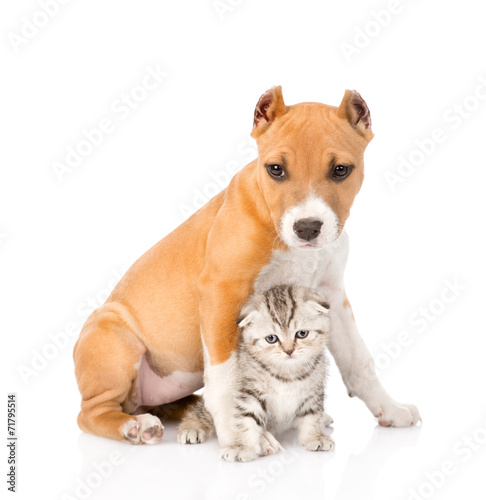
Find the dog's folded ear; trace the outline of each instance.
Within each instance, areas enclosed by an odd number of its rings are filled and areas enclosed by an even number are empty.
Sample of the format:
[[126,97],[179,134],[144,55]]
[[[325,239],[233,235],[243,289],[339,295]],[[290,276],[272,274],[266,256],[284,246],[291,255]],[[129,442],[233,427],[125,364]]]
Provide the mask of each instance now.
[[337,111],[338,117],[346,119],[359,134],[369,141],[373,138],[373,133],[371,129],[371,118],[369,109],[365,101],[357,91],[353,90],[346,90],[342,101]]
[[281,86],[276,86],[264,93],[260,98],[256,106],[254,115],[253,129],[251,135],[254,139],[255,138],[262,134],[271,124],[276,118],[285,114],[287,109],[283,98]]

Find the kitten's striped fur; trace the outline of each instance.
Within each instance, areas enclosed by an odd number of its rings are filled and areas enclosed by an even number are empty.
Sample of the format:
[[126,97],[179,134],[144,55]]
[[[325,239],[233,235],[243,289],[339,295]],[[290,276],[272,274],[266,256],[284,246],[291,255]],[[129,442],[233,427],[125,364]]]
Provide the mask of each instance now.
[[[233,445],[222,450],[222,457],[228,460],[248,461],[268,453],[277,451],[281,447],[269,431],[282,431],[295,426],[299,431],[299,441],[309,450],[331,450],[334,442],[323,430],[330,419],[324,412],[324,390],[327,366],[325,348],[329,329],[328,306],[316,292],[304,287],[279,285],[264,292],[253,295],[245,305],[238,320],[241,330],[237,359],[237,380],[233,400],[235,423]],[[183,443],[200,443],[215,432],[211,415],[204,409],[204,400],[200,399],[188,408],[179,427],[178,440]]]

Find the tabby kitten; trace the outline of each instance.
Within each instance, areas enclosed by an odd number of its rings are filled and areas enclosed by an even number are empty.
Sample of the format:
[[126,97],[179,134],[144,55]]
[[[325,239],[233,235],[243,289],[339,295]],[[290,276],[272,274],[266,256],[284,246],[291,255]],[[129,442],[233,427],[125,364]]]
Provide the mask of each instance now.
[[[249,461],[266,454],[278,452],[281,446],[268,430],[281,432],[292,427],[298,428],[299,442],[310,451],[327,451],[333,448],[334,442],[324,431],[324,427],[332,421],[324,412],[324,389],[327,367],[325,348],[329,330],[329,307],[315,291],[305,287],[279,285],[264,292],[253,295],[243,308],[238,323],[241,329],[241,333],[237,352],[234,419],[235,429],[233,444],[221,450],[222,458],[229,461]],[[184,444],[200,443],[215,432],[213,420],[205,408],[202,398],[187,408],[178,430],[178,441]]]

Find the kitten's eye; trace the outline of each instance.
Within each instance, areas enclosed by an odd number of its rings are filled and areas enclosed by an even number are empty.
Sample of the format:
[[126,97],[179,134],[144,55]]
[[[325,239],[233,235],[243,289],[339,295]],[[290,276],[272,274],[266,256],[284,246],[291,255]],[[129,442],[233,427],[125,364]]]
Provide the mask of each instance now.
[[285,177],[285,172],[283,166],[282,166],[278,164],[266,164],[265,166],[268,172],[271,177],[277,180],[283,180]]
[[308,336],[309,332],[310,331],[305,331],[304,330],[296,332],[295,337],[299,339],[302,339]]
[[266,337],[265,338],[265,339],[268,343],[273,344],[277,342],[278,341],[278,337],[275,335],[270,335]]
[[333,169],[331,175],[332,179],[339,182],[347,178],[351,172],[353,167],[348,165],[336,165]]

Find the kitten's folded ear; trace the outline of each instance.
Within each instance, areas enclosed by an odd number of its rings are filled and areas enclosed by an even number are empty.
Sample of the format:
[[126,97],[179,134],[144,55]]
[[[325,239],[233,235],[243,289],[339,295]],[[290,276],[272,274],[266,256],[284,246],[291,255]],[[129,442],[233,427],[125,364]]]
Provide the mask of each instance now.
[[246,303],[243,307],[238,318],[236,322],[240,328],[242,328],[250,324],[254,320],[258,313],[257,305],[256,305],[254,296],[252,296]]
[[322,296],[317,293],[313,293],[308,299],[310,303],[314,308],[316,311],[327,316],[329,313],[330,306],[329,305]]
[[245,313],[243,309],[242,312],[238,318],[237,323],[240,328],[242,328],[248,325],[253,321],[257,314],[256,310],[252,309],[247,313]]

